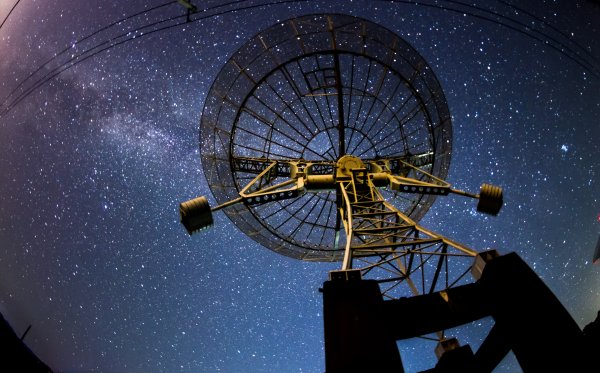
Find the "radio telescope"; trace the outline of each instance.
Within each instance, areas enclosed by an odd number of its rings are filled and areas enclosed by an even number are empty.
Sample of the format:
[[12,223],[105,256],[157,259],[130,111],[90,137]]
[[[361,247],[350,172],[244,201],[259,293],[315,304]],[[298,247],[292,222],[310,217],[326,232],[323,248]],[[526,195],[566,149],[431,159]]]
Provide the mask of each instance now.
[[[404,372],[396,341],[421,336],[435,335],[438,363],[427,373],[492,371],[511,350],[524,371],[588,371],[598,335],[582,331],[553,293],[515,252],[500,256],[495,250],[478,252],[419,224],[437,196],[453,193],[478,200],[477,211],[496,216],[503,204],[502,188],[484,183],[477,195],[456,189],[446,182],[452,150],[452,124],[444,94],[432,70],[414,48],[392,32],[369,21],[348,15],[321,14],[300,17],[276,24],[250,39],[229,59],[216,78],[208,94],[201,119],[200,144],[202,162],[207,181],[218,205],[212,209],[204,196],[180,204],[181,222],[190,234],[213,225],[212,212],[222,209],[239,229],[265,247],[286,256],[307,261],[341,261],[341,270],[331,271],[322,288],[326,371],[330,373],[363,371]],[[444,331],[491,315],[494,325],[476,352],[445,335]],[[548,354],[548,341],[558,353]],[[477,281],[467,281],[469,271]]]
[[330,271],[330,280],[369,279],[375,281],[383,299],[397,299],[447,290],[464,282],[478,253],[470,248],[425,228],[418,223],[439,195],[458,194],[478,200],[477,210],[495,216],[502,206],[502,189],[485,183],[477,195],[458,190],[446,182],[452,151],[452,124],[446,100],[432,69],[413,47],[391,31],[367,20],[347,15],[319,14],[290,19],[272,26],[250,39],[229,59],[216,78],[207,96],[201,118],[200,139],[201,160],[208,183],[218,205],[211,208],[206,197],[199,197],[180,204],[181,221],[190,234],[213,225],[212,213],[221,209],[241,231],[265,247],[286,256],[307,261],[341,261],[341,271]]
[[446,182],[452,149],[452,125],[444,94],[432,70],[416,50],[394,33],[369,21],[351,16],[326,14],[300,17],[274,25],[252,38],[233,55],[218,74],[207,96],[201,120],[200,147],[203,167],[209,185],[219,205],[211,210],[205,196],[181,204],[182,221],[189,233],[212,225],[212,212],[221,208],[239,229],[265,247],[287,256],[307,261],[343,261],[342,269],[363,268],[363,275],[373,276],[394,287],[383,295],[401,296],[396,282],[408,282],[413,292],[428,292],[447,287],[465,273],[452,273],[452,259],[475,256],[475,251],[418,225],[438,195],[456,193],[479,199],[478,210],[496,215],[502,204],[502,189],[485,184],[478,196],[454,189]]

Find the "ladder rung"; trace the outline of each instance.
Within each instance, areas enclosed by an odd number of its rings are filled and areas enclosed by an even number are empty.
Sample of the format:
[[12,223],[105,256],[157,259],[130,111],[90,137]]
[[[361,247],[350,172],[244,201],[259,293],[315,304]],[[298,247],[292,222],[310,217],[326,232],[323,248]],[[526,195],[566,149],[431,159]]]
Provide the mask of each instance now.
[[376,233],[395,230],[407,230],[414,229],[415,225],[411,225],[403,225],[395,226],[381,227],[363,228],[353,229],[353,233],[356,234],[363,234]]
[[395,215],[398,213],[395,211],[382,211],[380,212],[370,212],[364,213],[356,212],[358,213],[353,213],[353,218],[360,217],[366,217],[384,215]]
[[363,249],[367,250],[387,248],[393,247],[397,247],[417,245],[430,244],[436,243],[440,243],[443,241],[440,239],[423,239],[421,240],[404,241],[378,244],[370,244],[354,246],[350,246],[352,250],[359,250]]

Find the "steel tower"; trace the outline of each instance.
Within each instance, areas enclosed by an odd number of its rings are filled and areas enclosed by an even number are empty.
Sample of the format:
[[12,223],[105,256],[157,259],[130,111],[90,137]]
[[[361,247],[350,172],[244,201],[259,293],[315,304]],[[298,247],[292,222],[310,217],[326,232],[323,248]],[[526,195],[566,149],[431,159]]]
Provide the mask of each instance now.
[[[309,261],[341,261],[341,269],[331,272],[324,286],[326,372],[365,370],[372,371],[402,371],[396,340],[437,332],[439,366],[474,366],[471,354],[445,335],[443,330],[496,312],[479,284],[470,284],[470,271],[479,281],[488,262],[497,262],[497,252],[481,253],[418,224],[438,195],[457,194],[478,200],[477,211],[497,215],[504,201],[501,188],[484,183],[478,195],[455,189],[446,182],[452,149],[452,124],[446,100],[432,69],[413,47],[393,32],[369,21],[348,15],[322,14],[305,16],[278,23],[250,39],[226,62],[208,93],[201,118],[200,147],[204,172],[218,206],[211,208],[204,196],[180,204],[181,221],[190,234],[213,225],[212,212],[222,209],[240,230],[268,249],[293,258]],[[468,356],[449,363],[441,360],[447,350]],[[509,350],[487,356],[482,364],[492,365]],[[401,314],[413,321],[398,329]]]

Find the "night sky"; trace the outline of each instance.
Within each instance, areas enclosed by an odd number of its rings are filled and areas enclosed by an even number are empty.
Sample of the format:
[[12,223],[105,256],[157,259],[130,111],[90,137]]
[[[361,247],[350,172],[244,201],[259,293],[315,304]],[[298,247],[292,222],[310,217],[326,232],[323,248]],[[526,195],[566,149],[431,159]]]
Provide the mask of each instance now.
[[[201,11],[185,24],[185,9],[175,1],[57,0],[21,0],[0,28],[0,310],[20,336],[30,323],[32,327],[24,342],[54,370],[69,372],[324,372],[322,301],[318,288],[338,263],[308,263],[284,257],[262,247],[241,233],[222,213],[216,213],[214,229],[190,237],[179,222],[178,203],[203,194],[215,204],[200,165],[198,133],[201,111],[210,86],[227,59],[252,36],[275,23],[295,16],[324,12],[355,15],[383,25],[404,38],[430,63],[444,90],[453,120],[453,151],[448,181],[455,187],[476,192],[483,181],[503,186],[505,206],[496,218],[477,214],[474,201],[457,196],[439,197],[421,224],[481,251],[492,247],[503,253],[515,251],[545,280],[581,327],[593,320],[600,307],[600,269],[591,263],[600,228],[600,6],[597,1],[480,1],[476,7],[461,5],[461,1],[260,1],[198,1]],[[413,372],[434,366],[433,343],[413,340],[399,343],[406,370]],[[485,319],[451,333],[476,349],[493,323]],[[0,0],[0,22],[4,21],[17,1]],[[510,354],[498,371],[519,371],[515,358]]]

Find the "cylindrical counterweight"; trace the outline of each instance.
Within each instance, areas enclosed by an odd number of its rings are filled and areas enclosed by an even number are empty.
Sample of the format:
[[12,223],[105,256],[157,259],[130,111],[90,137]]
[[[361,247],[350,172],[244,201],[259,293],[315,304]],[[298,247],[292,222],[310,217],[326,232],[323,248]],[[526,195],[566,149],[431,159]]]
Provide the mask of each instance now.
[[184,226],[190,235],[195,232],[213,225],[213,221],[211,209],[205,196],[201,196],[180,204],[180,214],[181,222]]
[[497,215],[499,212],[503,204],[503,193],[502,188],[493,185],[487,184],[482,184],[479,196],[479,201],[477,207],[477,211],[493,215]]

